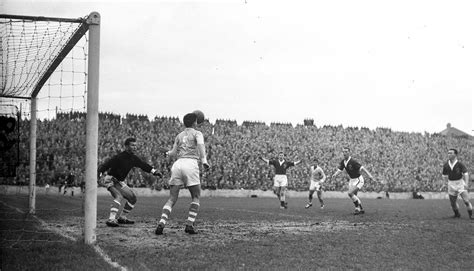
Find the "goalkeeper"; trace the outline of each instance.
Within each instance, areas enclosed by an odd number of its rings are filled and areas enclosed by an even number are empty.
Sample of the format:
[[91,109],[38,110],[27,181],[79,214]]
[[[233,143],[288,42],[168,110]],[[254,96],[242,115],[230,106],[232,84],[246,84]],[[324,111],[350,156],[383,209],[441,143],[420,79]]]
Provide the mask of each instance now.
[[[121,224],[134,224],[134,221],[127,218],[127,214],[131,212],[137,200],[135,192],[129,187],[125,181],[125,179],[132,168],[137,167],[156,176],[161,177],[161,173],[135,155],[137,148],[137,140],[134,138],[127,138],[124,143],[125,147],[124,151],[114,156],[103,164],[99,166],[98,170],[99,178],[105,174],[101,181],[102,186],[105,186],[114,199],[111,206],[109,219],[107,220],[106,225],[110,227],[117,227]],[[124,198],[126,201],[121,214],[120,211],[123,199]]]

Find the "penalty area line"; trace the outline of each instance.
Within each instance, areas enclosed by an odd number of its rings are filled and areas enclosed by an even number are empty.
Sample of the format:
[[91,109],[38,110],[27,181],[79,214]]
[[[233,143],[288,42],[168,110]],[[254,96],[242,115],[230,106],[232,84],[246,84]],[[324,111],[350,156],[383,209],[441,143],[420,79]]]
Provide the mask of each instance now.
[[[92,247],[97,254],[106,262],[111,266],[118,269],[123,271],[127,271],[127,268],[112,260],[97,244],[93,244]],[[39,218],[35,215],[31,214],[32,217],[40,223],[41,227],[45,229],[53,232],[71,241],[75,242],[78,240],[77,239],[55,228],[51,227],[43,220]],[[24,214],[26,213],[22,210],[18,208],[11,206],[6,203],[0,200],[0,204],[1,203],[7,207],[14,210],[19,213]]]

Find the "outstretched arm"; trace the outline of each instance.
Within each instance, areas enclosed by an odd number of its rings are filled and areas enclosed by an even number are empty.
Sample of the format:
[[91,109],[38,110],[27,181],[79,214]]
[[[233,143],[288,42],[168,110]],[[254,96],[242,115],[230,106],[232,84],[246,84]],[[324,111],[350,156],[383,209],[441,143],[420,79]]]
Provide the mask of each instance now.
[[369,171],[362,166],[360,169],[360,171],[364,171],[367,175],[369,178],[369,179],[374,180],[373,176],[371,175]]
[[268,165],[269,163],[269,159],[265,158],[266,157],[259,156],[259,160],[260,159],[267,163]]
[[298,160],[298,157],[295,158],[296,162],[295,160],[294,163],[295,167],[296,165],[301,163],[302,161],[303,160]]
[[332,178],[336,178],[342,171],[340,169],[336,169],[338,170],[330,177]]

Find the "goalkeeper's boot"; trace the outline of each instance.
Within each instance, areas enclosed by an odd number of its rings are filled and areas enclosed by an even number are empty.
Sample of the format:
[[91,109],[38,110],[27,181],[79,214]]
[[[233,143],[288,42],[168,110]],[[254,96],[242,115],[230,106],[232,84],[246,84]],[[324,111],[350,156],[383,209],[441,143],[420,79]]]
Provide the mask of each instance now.
[[106,223],[107,226],[112,227],[119,227],[119,225],[116,219],[109,219]]
[[305,207],[305,209],[307,209],[312,206],[312,203],[308,203]]
[[321,204],[320,209],[324,209],[325,205],[323,204]]
[[119,217],[117,221],[120,224],[133,224],[136,222],[125,217]]
[[155,234],[158,235],[162,235],[163,233],[164,228],[164,224],[163,223],[159,223],[155,231]]
[[186,225],[185,228],[185,232],[189,234],[196,234],[198,233],[194,227],[193,225]]

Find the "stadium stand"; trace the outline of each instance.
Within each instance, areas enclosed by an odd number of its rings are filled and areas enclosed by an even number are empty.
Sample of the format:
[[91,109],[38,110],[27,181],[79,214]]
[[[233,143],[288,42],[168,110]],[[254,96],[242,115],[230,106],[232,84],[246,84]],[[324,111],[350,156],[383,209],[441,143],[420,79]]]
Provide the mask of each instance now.
[[[342,157],[341,146],[351,146],[354,156],[365,165],[377,180],[384,180],[388,183],[384,189],[393,192],[438,191],[441,186],[441,169],[448,148],[455,147],[460,151],[460,158],[468,167],[472,176],[472,170],[474,163],[474,151],[472,139],[464,137],[446,136],[439,134],[399,132],[386,128],[371,130],[367,128],[334,126],[326,125],[318,128],[312,122],[294,126],[286,123],[273,123],[269,126],[264,123],[256,121],[245,121],[239,126],[235,120],[225,120],[219,119],[213,124],[205,122],[200,130],[205,134],[211,170],[204,175],[202,185],[204,189],[256,189],[267,190],[271,188],[273,175],[271,167],[264,166],[257,156],[264,154],[274,158],[280,150],[284,152],[289,160],[297,156],[304,162],[289,170],[290,189],[298,191],[306,190],[309,176],[309,169],[312,158],[319,157],[320,165],[328,174],[332,174]],[[130,135],[140,139],[140,152],[145,160],[166,172],[169,166],[157,150],[161,147],[172,148],[174,137],[181,129],[181,120],[177,117],[158,116],[150,120],[147,116],[128,114],[124,117],[111,113],[99,113],[99,163],[121,150],[122,140]],[[60,178],[68,168],[75,168],[76,182],[81,183],[84,177],[80,169],[84,164],[83,148],[74,148],[82,143],[84,136],[77,136],[85,132],[85,115],[81,112],[59,113],[55,119],[38,121],[38,129],[49,131],[45,138],[38,138],[37,153],[40,175],[36,185],[59,185]],[[16,178],[0,178],[1,184],[24,184],[28,175],[28,161],[27,157],[29,122],[26,120],[21,122],[20,162]],[[166,188],[167,183],[133,169],[129,176],[130,185],[136,187],[147,187],[160,190]],[[326,191],[337,191],[344,190],[347,183],[345,174],[341,174],[338,178],[327,182],[324,187]],[[365,191],[377,191],[382,188],[379,183],[366,181]]]

